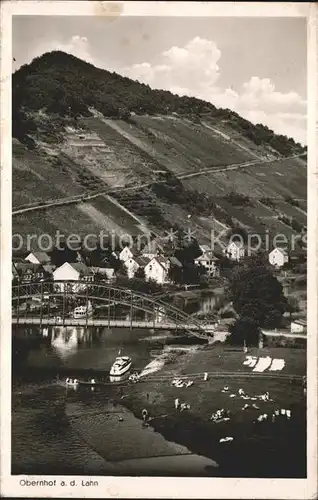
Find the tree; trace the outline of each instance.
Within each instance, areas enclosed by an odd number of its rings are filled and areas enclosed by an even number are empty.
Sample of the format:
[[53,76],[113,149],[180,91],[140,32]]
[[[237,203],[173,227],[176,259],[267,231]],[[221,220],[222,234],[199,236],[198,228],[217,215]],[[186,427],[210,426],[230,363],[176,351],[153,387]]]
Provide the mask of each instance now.
[[229,280],[229,298],[232,300],[235,311],[242,317],[247,317],[253,320],[258,326],[271,328],[280,326],[283,315],[286,309],[287,301],[283,293],[282,286],[267,266],[263,264],[257,259],[251,257],[242,265],[236,267],[233,271]]
[[56,266],[58,267],[65,263],[66,262],[73,263],[77,262],[78,252],[75,250],[70,249],[66,242],[60,242],[60,247],[54,247],[52,251],[50,252],[49,252],[51,259],[51,263]]
[[229,338],[229,343],[236,345],[243,345],[245,344],[250,346],[254,346],[258,344],[259,334],[259,330],[256,322],[252,319],[243,315],[241,318],[237,319],[235,323],[229,328],[231,335]]
[[182,277],[183,271],[182,267],[177,266],[175,265],[171,265],[168,271],[168,277],[170,281],[177,284],[181,284],[182,282]]
[[202,252],[196,239],[194,239],[189,242],[185,241],[184,234],[180,234],[180,240],[178,248],[175,253],[175,255],[180,262],[184,265],[190,264],[194,264],[194,260],[202,254]]
[[100,244],[96,244],[96,248],[90,252],[87,259],[90,266],[101,267],[112,267],[114,266],[109,264],[112,263],[113,265],[113,259],[115,259],[115,257],[111,255],[111,250],[109,247],[105,249],[101,247],[101,245]]
[[201,266],[197,266],[191,263],[187,263],[187,264],[183,266],[182,275],[182,283],[187,284],[200,284],[201,279],[200,279],[203,274],[206,270]]

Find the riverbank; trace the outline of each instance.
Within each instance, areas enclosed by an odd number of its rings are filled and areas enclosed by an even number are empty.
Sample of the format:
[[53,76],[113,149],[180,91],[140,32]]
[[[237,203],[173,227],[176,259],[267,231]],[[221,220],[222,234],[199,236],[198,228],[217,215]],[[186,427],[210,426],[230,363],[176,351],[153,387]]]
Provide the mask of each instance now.
[[[223,347],[208,347],[190,351],[179,356],[176,362],[163,367],[150,377],[115,394],[115,399],[132,411],[137,418],[141,418],[141,413],[144,408],[148,410],[151,426],[168,440],[185,446],[194,453],[210,458],[219,464],[219,468],[215,468],[212,474],[224,477],[304,477],[306,473],[306,423],[305,419],[306,403],[301,385],[295,385],[289,378],[277,375],[272,378],[260,378],[248,373],[242,362],[245,356],[241,353],[226,353]],[[261,413],[271,414],[278,408],[287,408],[292,410],[292,420],[273,424],[270,422],[260,425],[253,423]],[[250,408],[246,411],[241,410],[246,402],[236,394],[241,387],[250,396],[259,395],[268,391],[273,401],[257,401],[258,409]],[[196,372],[198,376],[192,378],[194,384],[190,387],[178,388],[170,384],[177,374],[183,375]],[[223,408],[231,412],[230,421],[215,423],[210,420],[211,414]],[[240,361],[241,372],[247,376],[241,378],[230,377],[225,373],[231,371],[234,359],[236,366]],[[219,371],[218,377],[204,381],[202,372],[209,368]],[[190,405],[190,409],[182,412],[174,408],[175,398]],[[224,443],[218,441],[227,436],[233,437],[233,441]],[[293,367],[286,363],[286,373],[292,375]],[[301,356],[297,355],[300,359],[295,371],[300,372]],[[221,391],[226,384],[230,388],[226,394]],[[230,393],[237,396],[229,398]]]
[[[251,349],[247,355],[284,360],[283,370],[257,373],[244,363],[246,355],[243,351],[223,344],[207,345],[178,345],[160,336],[153,339],[143,332],[136,338],[136,332],[123,331],[121,335],[106,331],[101,341],[81,345],[67,355],[46,344],[32,350],[24,363],[16,363],[13,375],[14,392],[13,405],[12,449],[15,472],[26,470],[35,474],[50,470],[55,473],[65,469],[69,473],[80,468],[100,474],[116,474],[114,467],[106,462],[117,459],[121,463],[120,472],[126,474],[127,468],[138,473],[138,462],[145,474],[171,475],[170,462],[157,455],[166,454],[165,447],[174,455],[175,451],[173,443],[187,449],[181,458],[171,458],[181,474],[183,461],[192,466],[195,474],[200,469],[202,475],[225,477],[304,477],[306,472],[305,400],[301,383],[306,367],[306,351],[299,349]],[[109,383],[109,369],[124,338],[125,351],[133,358],[134,369],[145,374],[136,385],[124,380],[120,385]],[[276,408],[286,408],[292,411],[292,420],[283,419],[282,425],[252,424],[260,413],[271,415]],[[66,376],[87,379],[93,376],[98,380],[105,380],[106,385],[93,388],[80,387],[76,390],[67,389],[61,385]],[[242,409],[247,402],[237,395],[240,388],[253,397],[268,391],[273,401],[254,400],[260,409]],[[231,412],[230,421],[215,423],[209,419],[213,412],[223,408]],[[175,376],[181,376],[194,383],[188,387],[175,387],[171,383]],[[187,411],[174,410],[175,398],[191,406]],[[150,413],[149,427],[143,427],[141,415],[144,408]],[[96,451],[88,463],[81,457],[86,447]],[[117,406],[119,413],[110,420],[109,403]],[[192,461],[194,456],[207,457],[201,461],[195,465]],[[220,438],[233,437],[232,441],[220,443]],[[158,443],[156,451],[148,439],[153,439]],[[209,460],[219,465],[205,468]],[[209,379],[204,381],[204,372],[209,372]],[[229,388],[227,392],[221,392],[226,384]],[[124,435],[126,449],[121,446]],[[162,443],[165,438],[170,444]],[[97,457],[104,457],[105,463]]]

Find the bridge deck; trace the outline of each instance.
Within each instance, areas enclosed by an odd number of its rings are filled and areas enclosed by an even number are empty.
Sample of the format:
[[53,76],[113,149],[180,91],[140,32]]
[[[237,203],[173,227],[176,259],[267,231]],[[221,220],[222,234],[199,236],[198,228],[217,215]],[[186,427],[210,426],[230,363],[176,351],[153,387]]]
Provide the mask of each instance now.
[[[61,326],[92,326],[96,327],[101,326],[101,327],[106,326],[122,328],[138,328],[151,329],[174,330],[191,330],[195,335],[203,337],[205,334],[198,331],[199,327],[194,324],[187,324],[175,323],[167,321],[158,322],[150,321],[125,320],[121,319],[95,318],[96,319],[90,318],[80,318],[82,319],[68,318],[58,320],[55,318],[24,317],[12,317],[12,324],[37,325],[41,325],[46,326],[50,325]],[[207,325],[202,325],[200,328],[205,331],[207,336],[212,330],[211,326]]]

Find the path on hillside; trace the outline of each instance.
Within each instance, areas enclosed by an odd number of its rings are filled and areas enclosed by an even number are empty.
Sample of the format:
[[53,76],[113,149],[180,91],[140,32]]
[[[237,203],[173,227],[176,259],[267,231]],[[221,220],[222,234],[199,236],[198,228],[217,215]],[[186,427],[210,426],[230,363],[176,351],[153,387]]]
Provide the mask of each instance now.
[[[71,197],[67,197],[49,200],[42,202],[36,202],[18,207],[13,208],[12,216],[36,210],[41,210],[52,207],[68,205],[89,201],[101,196],[103,196],[120,192],[120,193],[130,191],[140,190],[151,186],[154,182],[152,182],[124,187],[121,186],[109,188],[105,190],[94,193],[77,195]],[[176,179],[183,180],[213,173],[217,173],[245,168],[262,164],[282,162],[283,161],[301,157],[307,155],[307,153],[302,153],[292,156],[279,158],[275,160],[253,160],[237,164],[233,164],[220,167],[207,168],[191,173],[185,173],[176,175]],[[165,180],[156,182],[164,184]]]

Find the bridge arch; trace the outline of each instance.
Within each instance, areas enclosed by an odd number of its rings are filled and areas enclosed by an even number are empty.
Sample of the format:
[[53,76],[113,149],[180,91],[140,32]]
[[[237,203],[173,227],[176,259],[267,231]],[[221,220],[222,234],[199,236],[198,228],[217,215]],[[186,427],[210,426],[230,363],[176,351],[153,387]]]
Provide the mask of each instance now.
[[40,298],[41,317],[44,303],[48,303],[48,308],[53,297],[61,297],[64,305],[67,298],[72,297],[78,299],[83,299],[88,305],[88,301],[99,302],[111,305],[118,304],[129,307],[131,311],[136,310],[140,310],[153,315],[153,323],[154,329],[160,320],[160,315],[168,320],[177,327],[184,326],[184,330],[191,334],[206,338],[207,334],[202,323],[178,308],[149,295],[136,291],[125,288],[117,287],[107,283],[99,282],[73,281],[43,281],[41,282],[34,282],[22,283],[12,286],[12,301],[17,313],[18,318],[20,315],[20,304],[25,301],[35,297]]

